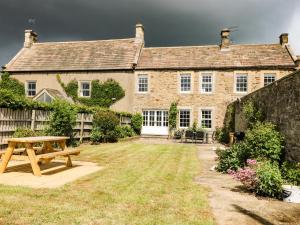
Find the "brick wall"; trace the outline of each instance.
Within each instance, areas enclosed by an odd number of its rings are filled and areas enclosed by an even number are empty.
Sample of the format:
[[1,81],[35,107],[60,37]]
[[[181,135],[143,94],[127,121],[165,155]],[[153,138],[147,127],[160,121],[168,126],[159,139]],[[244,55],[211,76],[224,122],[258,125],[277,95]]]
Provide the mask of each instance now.
[[266,120],[275,123],[278,127],[281,133],[284,135],[286,144],[285,145],[287,153],[285,158],[292,160],[300,161],[300,71],[297,71],[275,82],[244,97],[239,101],[236,102],[235,128],[236,131],[243,131],[247,128],[242,113],[242,104],[248,100],[251,99],[255,104],[265,115]]

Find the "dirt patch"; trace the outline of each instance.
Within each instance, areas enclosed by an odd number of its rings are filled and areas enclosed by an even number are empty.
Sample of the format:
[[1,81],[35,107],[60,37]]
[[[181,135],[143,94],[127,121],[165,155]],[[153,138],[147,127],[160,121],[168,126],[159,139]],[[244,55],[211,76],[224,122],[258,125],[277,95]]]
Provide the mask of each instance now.
[[33,175],[30,163],[22,161],[10,161],[7,169],[4,174],[0,174],[0,184],[10,185],[15,186],[24,186],[34,188],[55,188],[60,187],[68,183],[76,180],[82,177],[100,170],[104,168],[99,166],[95,163],[78,161],[73,161],[73,167],[66,167],[64,161],[55,160],[50,163],[45,165],[41,165],[42,176],[38,177]]
[[257,224],[272,225],[295,225],[299,224],[300,218],[300,204],[288,203],[272,199],[264,198],[260,198],[244,190],[239,182],[233,180],[231,176],[225,174],[221,174],[215,171],[210,170],[215,163],[214,159],[216,155],[211,146],[200,146],[198,155],[203,167],[203,172],[201,176],[196,178],[196,180],[199,184],[210,187],[211,191],[210,196],[210,202],[217,224],[222,225],[253,225]]

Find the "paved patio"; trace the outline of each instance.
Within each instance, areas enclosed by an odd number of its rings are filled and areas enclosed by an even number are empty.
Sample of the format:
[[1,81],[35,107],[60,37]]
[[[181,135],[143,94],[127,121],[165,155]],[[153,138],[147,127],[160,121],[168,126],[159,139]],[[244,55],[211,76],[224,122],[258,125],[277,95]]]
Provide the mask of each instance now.
[[55,188],[60,187],[68,183],[76,180],[82,177],[95,172],[104,169],[95,163],[78,161],[73,161],[73,167],[66,167],[64,161],[59,160],[55,160],[50,163],[46,165],[41,165],[42,175],[41,177],[37,177],[33,175],[31,166],[29,162],[19,161],[13,161],[9,162],[7,169],[4,174],[0,174],[0,184],[16,186],[24,186],[34,188]]

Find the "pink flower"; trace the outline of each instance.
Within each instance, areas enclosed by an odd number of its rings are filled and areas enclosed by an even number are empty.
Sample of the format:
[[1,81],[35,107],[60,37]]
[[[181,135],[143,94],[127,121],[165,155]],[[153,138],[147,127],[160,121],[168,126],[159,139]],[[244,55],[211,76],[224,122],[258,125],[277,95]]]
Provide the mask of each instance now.
[[252,165],[256,165],[257,161],[255,160],[249,159],[248,158],[246,162],[248,166]]

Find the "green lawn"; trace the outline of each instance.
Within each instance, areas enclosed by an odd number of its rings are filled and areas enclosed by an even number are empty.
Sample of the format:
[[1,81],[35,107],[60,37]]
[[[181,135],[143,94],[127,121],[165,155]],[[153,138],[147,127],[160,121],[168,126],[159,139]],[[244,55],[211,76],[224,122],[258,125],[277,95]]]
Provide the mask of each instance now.
[[96,162],[105,167],[105,169],[76,181],[61,188],[55,189],[34,189],[19,187],[0,186],[0,224],[26,224],[30,225],[41,224],[57,224],[61,225],[80,224],[96,225],[119,224],[139,224],[143,225],[160,224],[206,224],[214,224],[207,200],[208,191],[192,181],[200,172],[201,167],[196,155],[196,148],[192,145],[150,145],[127,142],[114,144],[108,144],[97,146],[84,145],[80,147],[82,153],[78,158],[82,160]]

